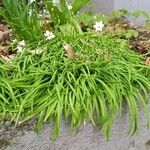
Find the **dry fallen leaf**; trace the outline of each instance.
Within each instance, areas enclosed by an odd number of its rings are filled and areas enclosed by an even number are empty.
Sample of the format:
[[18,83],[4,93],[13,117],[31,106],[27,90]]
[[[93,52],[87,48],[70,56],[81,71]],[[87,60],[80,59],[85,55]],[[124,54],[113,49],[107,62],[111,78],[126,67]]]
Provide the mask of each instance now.
[[4,46],[5,46],[9,44],[10,44],[10,35],[12,32],[12,31],[7,25],[1,24],[0,25],[0,44]]
[[0,46],[0,58],[1,58],[7,62],[7,63],[11,63],[15,56],[15,52],[14,52],[10,50],[9,50],[5,47]]
[[46,52],[46,48],[36,48],[38,49],[28,51],[29,53],[36,54],[40,54],[44,52],[45,50]]
[[65,49],[67,53],[67,57],[71,59],[75,59],[75,54],[71,45],[69,44],[65,44],[64,46],[64,50]]
[[130,40],[130,44],[132,45],[133,50],[134,50],[140,53],[147,53],[150,48],[150,31],[147,30],[143,30],[139,28],[139,29],[136,30],[139,32],[139,36],[136,38]]
[[150,65],[150,57],[147,57],[146,62],[146,64]]
[[5,56],[1,55],[1,58],[7,62],[5,63],[12,63],[12,61],[15,57],[15,55],[11,54],[13,55]]

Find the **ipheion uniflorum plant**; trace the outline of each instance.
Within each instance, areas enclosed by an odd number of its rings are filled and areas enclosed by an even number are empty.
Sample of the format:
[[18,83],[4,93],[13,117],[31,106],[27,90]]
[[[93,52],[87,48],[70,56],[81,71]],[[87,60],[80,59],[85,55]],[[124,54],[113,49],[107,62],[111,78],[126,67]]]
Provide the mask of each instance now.
[[51,40],[51,39],[55,38],[55,36],[52,31],[45,30],[47,31],[44,33],[44,34],[47,40]]
[[93,27],[97,33],[98,32],[99,32],[103,30],[104,25],[102,21],[98,22],[97,21]]
[[17,46],[17,52],[20,53],[22,52],[24,47],[25,47],[25,41],[23,40],[19,42]]

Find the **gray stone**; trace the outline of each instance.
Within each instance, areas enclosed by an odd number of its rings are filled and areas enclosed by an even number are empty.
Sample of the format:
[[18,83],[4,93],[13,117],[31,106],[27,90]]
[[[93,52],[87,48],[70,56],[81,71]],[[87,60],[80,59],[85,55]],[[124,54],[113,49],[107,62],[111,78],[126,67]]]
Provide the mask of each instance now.
[[132,136],[128,134],[129,122],[129,113],[127,108],[124,108],[124,112],[122,117],[121,118],[118,114],[116,117],[114,124],[112,128],[111,135],[109,142],[106,141],[106,139],[103,134],[103,131],[94,126],[90,123],[85,124],[87,125],[82,125],[77,133],[74,131],[71,136],[69,133],[68,127],[65,123],[65,121],[62,121],[62,126],[60,130],[60,134],[58,139],[55,141],[52,140],[52,136],[53,128],[52,124],[46,124],[44,125],[40,134],[37,134],[33,131],[35,123],[34,121],[25,125],[18,129],[16,127],[15,131],[11,131],[12,128],[8,128],[7,133],[8,134],[3,136],[3,140],[5,139],[7,143],[0,148],[2,150],[150,150],[150,130],[147,129],[146,119],[145,118],[142,111],[139,111],[139,117],[140,123],[139,132],[133,136]]

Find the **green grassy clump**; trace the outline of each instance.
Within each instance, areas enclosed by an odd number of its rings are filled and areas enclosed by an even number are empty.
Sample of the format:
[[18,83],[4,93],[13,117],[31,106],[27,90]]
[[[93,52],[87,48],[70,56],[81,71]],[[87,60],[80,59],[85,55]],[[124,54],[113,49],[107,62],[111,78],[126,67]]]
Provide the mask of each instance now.
[[[143,108],[146,114],[149,124],[149,116],[147,106],[148,99],[147,97],[150,87],[149,72],[150,68],[144,64],[142,57],[130,50],[125,42],[119,39],[106,36],[100,36],[96,34],[83,34],[73,38],[67,37],[60,38],[59,37],[44,45],[48,48],[44,52],[38,55],[28,53],[25,49],[24,53],[17,55],[13,63],[6,65],[1,59],[0,64],[0,112],[1,118],[9,114],[16,123],[17,124],[26,121],[35,116],[38,116],[37,130],[39,130],[43,122],[53,120],[55,125],[54,130],[54,138],[58,137],[61,125],[62,115],[70,125],[70,129],[77,128],[84,122],[90,120],[94,125],[98,125],[100,127],[104,127],[104,132],[106,137],[109,137],[111,127],[115,117],[116,112],[118,111],[122,113],[123,102],[126,102],[130,111],[130,133],[135,133],[138,128],[138,110],[139,106]],[[76,55],[76,59],[72,60],[67,57],[63,46],[65,42],[71,44]]]
[[0,7],[0,16],[4,18],[2,19],[13,29],[15,38],[25,40],[32,43],[32,42],[36,42],[44,38],[42,26],[41,28],[41,22],[39,18],[38,17],[37,8],[36,4],[33,3],[33,4],[28,3],[26,0],[4,0],[3,3],[4,7]]

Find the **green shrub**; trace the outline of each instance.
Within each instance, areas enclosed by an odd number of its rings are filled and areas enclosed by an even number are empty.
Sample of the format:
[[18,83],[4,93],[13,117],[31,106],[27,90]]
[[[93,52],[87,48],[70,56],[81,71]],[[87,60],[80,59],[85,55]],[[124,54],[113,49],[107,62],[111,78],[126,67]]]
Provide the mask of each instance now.
[[[126,10],[115,12],[109,17],[102,14],[82,13],[78,15],[77,12],[90,3],[90,0],[74,0],[71,4],[71,10],[66,0],[62,0],[59,4],[55,4],[50,0],[44,0],[51,17],[51,20],[39,20],[36,6],[36,2],[28,3],[24,0],[4,0],[4,8],[0,8],[0,14],[15,32],[14,34],[18,36],[18,39],[27,41],[27,45],[21,45],[21,52],[16,54],[15,59],[10,63],[6,63],[0,56],[0,119],[8,117],[15,121],[16,125],[24,122],[36,116],[38,117],[37,128],[39,132],[43,122],[54,121],[54,138],[58,137],[63,115],[66,121],[70,126],[70,132],[74,128],[78,129],[81,123],[85,123],[90,120],[92,124],[104,129],[105,136],[108,140],[110,132],[117,110],[122,115],[123,105],[127,104],[130,112],[130,133],[133,134],[138,130],[138,110],[140,106],[144,110],[147,118],[147,123],[149,127],[149,112],[147,107],[148,99],[148,94],[150,90],[150,67],[146,65],[142,56],[130,50],[126,42],[129,38],[134,38],[138,36],[138,32],[130,26],[119,26],[115,23],[113,28],[111,23],[111,30],[106,30],[110,27],[106,25],[104,31],[100,32],[104,26],[103,22],[107,24],[113,19],[121,19],[131,15],[135,17],[145,16],[148,21],[149,17],[146,13],[138,11],[134,13],[130,13]],[[100,30],[93,30],[95,22],[101,25]],[[64,48],[67,43],[70,49]],[[47,41],[42,39],[47,35]],[[40,53],[34,53],[34,50],[40,51]],[[75,54],[72,58],[69,53]],[[47,30],[44,35],[43,30]],[[126,24],[124,21],[120,23]],[[84,28],[86,32],[82,32]],[[56,31],[54,35],[52,31]],[[12,50],[14,45],[12,43]],[[119,38],[127,39],[124,40]]]
[[[149,115],[147,107],[148,98],[147,97],[150,87],[149,72],[150,68],[143,63],[142,57],[129,49],[125,41],[107,36],[100,36],[96,34],[89,33],[80,35],[73,38],[67,37],[58,37],[45,45],[48,48],[44,52],[38,55],[34,54],[30,54],[26,51],[16,57],[13,63],[6,65],[1,60],[0,71],[0,112],[1,116],[10,115],[17,124],[28,120],[35,116],[38,116],[37,131],[39,131],[43,122],[54,121],[55,126],[54,129],[54,138],[57,138],[59,134],[59,129],[61,126],[62,115],[70,125],[70,130],[77,128],[84,122],[90,120],[93,124],[104,128],[105,135],[108,139],[110,134],[110,130],[115,117],[116,112],[119,111],[122,115],[122,109],[125,101],[130,111],[130,133],[134,134],[138,128],[138,108],[142,107],[146,114],[149,123]],[[66,53],[63,47],[64,43],[68,43],[71,44],[76,55],[75,60],[69,59],[66,55]]]

